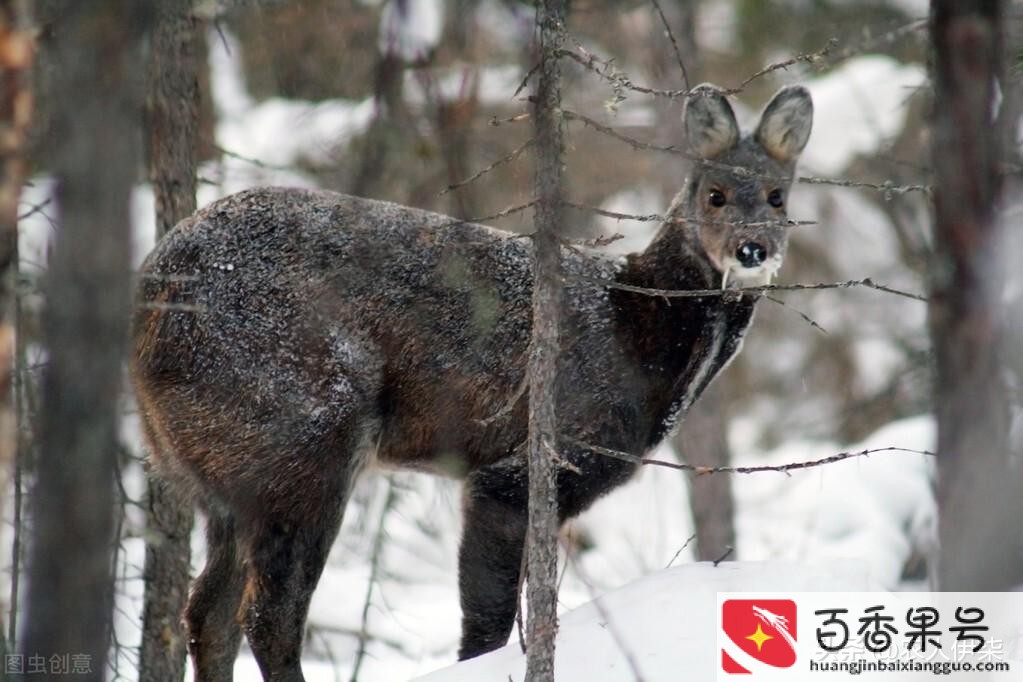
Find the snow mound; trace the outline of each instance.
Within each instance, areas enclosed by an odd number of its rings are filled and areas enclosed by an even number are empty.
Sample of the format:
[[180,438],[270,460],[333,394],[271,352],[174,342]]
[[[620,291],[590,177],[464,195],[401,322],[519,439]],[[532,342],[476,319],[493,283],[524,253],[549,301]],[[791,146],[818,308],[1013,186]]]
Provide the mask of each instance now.
[[[863,575],[851,575],[845,567],[777,562],[753,563],[735,562],[718,565],[702,563],[660,571],[603,596],[562,616],[556,644],[558,678],[568,680],[600,680],[604,682],[677,681],[684,670],[684,679],[703,680],[716,679],[716,652],[717,592],[754,592],[870,591],[879,589]],[[471,682],[525,679],[526,660],[517,640],[499,650],[418,678],[416,682]]]
[[[809,558],[820,561],[835,561],[856,567],[888,590],[898,587],[905,563],[914,552],[926,552],[933,544],[937,513],[933,492],[934,458],[924,455],[891,450],[785,474],[764,474],[737,476],[734,481],[737,509],[736,526],[742,558],[799,561]],[[763,456],[737,458],[736,465],[776,465],[814,460],[842,452],[858,452],[883,448],[932,449],[935,441],[935,424],[929,415],[891,423],[860,443],[845,446],[816,442],[791,442]]]

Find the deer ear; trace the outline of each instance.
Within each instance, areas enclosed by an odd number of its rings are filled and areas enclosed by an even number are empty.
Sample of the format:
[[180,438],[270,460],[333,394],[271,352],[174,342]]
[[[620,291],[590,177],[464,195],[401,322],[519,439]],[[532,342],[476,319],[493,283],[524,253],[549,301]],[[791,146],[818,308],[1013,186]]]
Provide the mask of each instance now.
[[782,162],[792,162],[798,157],[807,143],[812,129],[813,111],[812,99],[807,89],[801,86],[787,86],[779,91],[765,108],[755,134],[755,139],[772,157]]
[[739,128],[732,108],[720,89],[710,84],[701,84],[690,90],[686,100],[683,117],[686,137],[690,149],[701,158],[708,159],[714,158],[736,145],[740,136]]

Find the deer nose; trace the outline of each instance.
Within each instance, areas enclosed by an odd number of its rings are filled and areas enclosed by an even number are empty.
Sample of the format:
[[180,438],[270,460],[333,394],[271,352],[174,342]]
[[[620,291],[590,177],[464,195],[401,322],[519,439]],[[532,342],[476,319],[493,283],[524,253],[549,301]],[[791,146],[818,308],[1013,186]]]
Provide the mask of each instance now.
[[754,242],[746,242],[739,247],[736,252],[736,258],[743,267],[748,268],[753,268],[759,266],[766,260],[767,254],[765,247],[758,243]]

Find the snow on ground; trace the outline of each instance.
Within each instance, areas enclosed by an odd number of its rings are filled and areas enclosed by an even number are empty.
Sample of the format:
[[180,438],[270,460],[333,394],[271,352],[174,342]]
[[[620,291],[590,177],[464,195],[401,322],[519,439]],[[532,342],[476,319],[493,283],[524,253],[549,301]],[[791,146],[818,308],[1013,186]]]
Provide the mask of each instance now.
[[[774,562],[732,563],[718,565],[701,563],[660,571],[631,583],[561,617],[556,646],[557,678],[567,680],[674,682],[678,680],[715,680],[718,659],[717,628],[717,593],[742,591],[777,592],[821,591],[867,591],[879,588],[863,577],[848,576],[798,563]],[[495,652],[418,678],[416,682],[501,682],[525,679],[525,657],[517,641]]]
[[[736,522],[742,559],[835,562],[854,568],[888,590],[898,588],[903,565],[915,549],[927,550],[933,542],[936,511],[932,490],[933,457],[898,451],[888,451],[787,474],[762,474],[735,476],[734,487],[738,509]],[[736,465],[773,465],[819,459],[840,452],[857,452],[878,448],[906,448],[912,450],[933,450],[935,439],[933,420],[927,416],[891,423],[860,443],[844,445],[795,441],[763,455],[753,455],[749,449],[737,447]]]

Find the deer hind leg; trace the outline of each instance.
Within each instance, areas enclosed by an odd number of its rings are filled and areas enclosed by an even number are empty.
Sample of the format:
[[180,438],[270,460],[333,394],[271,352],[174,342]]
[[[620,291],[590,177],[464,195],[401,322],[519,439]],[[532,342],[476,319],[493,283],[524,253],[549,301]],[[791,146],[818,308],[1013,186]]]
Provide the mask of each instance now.
[[341,509],[332,510],[322,509],[315,519],[269,518],[255,532],[249,543],[247,561],[247,575],[240,616],[250,645],[265,680],[303,681],[300,663],[303,634],[310,601],[341,521]]
[[246,576],[239,616],[252,651],[266,680],[303,681],[300,663],[303,635],[310,601],[341,523],[344,509],[354,478],[361,468],[368,451],[355,435],[359,430],[355,419],[350,419],[342,430],[313,441],[307,441],[289,456],[289,467],[277,459],[273,470],[260,473],[261,486],[244,522],[243,548]]
[[209,510],[206,529],[207,547],[207,560],[203,571],[195,581],[184,616],[189,635],[189,650],[193,658],[195,678],[198,682],[231,680],[234,662],[241,639],[241,629],[236,619],[244,585],[244,572],[238,553],[234,519],[230,513],[222,510]]

